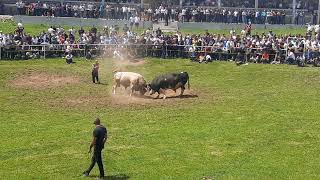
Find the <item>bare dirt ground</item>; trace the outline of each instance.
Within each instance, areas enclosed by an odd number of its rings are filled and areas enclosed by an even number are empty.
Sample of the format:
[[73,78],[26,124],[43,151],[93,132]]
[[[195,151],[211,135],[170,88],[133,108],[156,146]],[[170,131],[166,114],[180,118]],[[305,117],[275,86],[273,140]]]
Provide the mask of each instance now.
[[[125,90],[122,86],[121,88],[117,88],[116,94],[112,94],[111,90],[107,90],[107,88],[105,93],[91,94],[81,93],[85,95],[65,96],[56,98],[48,101],[47,104],[59,107],[96,107],[119,106],[144,105],[153,106],[175,104],[179,103],[190,102],[196,99],[204,99],[205,93],[199,92],[193,89],[189,90],[185,90],[184,94],[181,98],[179,89],[175,92],[171,90],[166,90],[167,99],[162,99],[163,95],[162,94],[157,98],[158,94],[149,95],[147,92],[145,95],[139,95],[139,92],[135,92],[132,97],[129,96],[130,92],[129,88]],[[49,89],[57,87],[62,87],[70,85],[70,86],[81,83],[81,77],[63,75],[59,74],[50,73],[34,71],[27,71],[19,75],[18,74],[16,78],[9,82],[9,85],[15,88],[31,89],[34,90]],[[129,66],[141,66],[146,62],[142,59],[136,59],[132,60],[116,61],[115,65],[122,70]]]
[[19,76],[10,83],[11,86],[19,88],[43,89],[55,87],[59,87],[74,84],[80,83],[80,79],[76,77],[53,74],[49,74],[44,72],[27,72]]
[[145,60],[143,59],[139,59],[123,60],[117,59],[113,62],[115,62],[115,67],[116,67],[114,71],[127,71],[127,66],[141,66],[145,64]]
[[125,89],[118,89],[117,93],[115,95],[110,93],[110,94],[103,97],[99,96],[90,96],[70,97],[64,98],[59,100],[59,104],[63,104],[65,106],[88,106],[92,105],[97,106],[118,106],[141,105],[152,105],[156,106],[164,104],[169,104],[176,103],[180,101],[183,102],[183,99],[195,98],[199,98],[196,92],[192,90],[186,90],[183,96],[181,98],[179,95],[180,92],[175,93],[171,90],[167,90],[166,95],[167,95],[167,99],[162,99],[162,95],[158,98],[156,99],[157,95],[148,95],[146,94],[142,96],[137,93],[130,97],[129,92],[124,90]]

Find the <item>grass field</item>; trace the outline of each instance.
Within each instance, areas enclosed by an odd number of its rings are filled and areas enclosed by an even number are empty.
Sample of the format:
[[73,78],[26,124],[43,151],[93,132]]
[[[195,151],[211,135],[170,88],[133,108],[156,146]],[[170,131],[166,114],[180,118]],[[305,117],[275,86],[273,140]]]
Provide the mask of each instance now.
[[[305,35],[306,31],[306,29],[307,28],[298,26],[297,28],[290,28],[272,29],[266,28],[268,29],[256,29],[254,25],[253,26],[252,34],[258,33],[261,34],[261,33],[265,33],[266,35],[271,29],[275,34],[290,35],[288,34],[296,35],[298,34]],[[28,34],[37,35],[44,31],[47,31],[49,26],[48,24],[24,24],[25,28],[25,30]],[[4,23],[0,23],[0,31],[2,31],[5,33],[13,33],[16,27],[17,23],[13,22],[2,22]],[[195,28],[187,29],[182,29],[178,30],[180,31],[184,34],[203,34],[205,31],[205,29],[200,29],[196,27]],[[220,30],[216,29],[211,29],[207,30],[211,33],[218,34],[229,34],[230,29],[224,29]],[[134,29],[134,31],[138,33],[142,33],[145,29]],[[63,26],[65,30],[71,29],[72,27],[70,26]],[[235,29],[237,34],[241,34],[240,33],[242,29]],[[102,27],[97,25],[97,28],[101,31]],[[92,27],[84,27],[85,30],[88,30]],[[80,28],[79,26],[75,26],[74,28],[78,29]],[[120,27],[121,32],[122,31],[122,27]]]
[[[0,61],[0,135],[2,140],[0,146],[0,177],[6,179],[92,179],[80,177],[82,171],[88,167],[89,161],[87,153],[93,127],[92,119],[99,116],[108,128],[110,137],[103,158],[108,179],[200,179],[205,176],[217,179],[320,179],[319,108],[320,72],[318,68],[299,68],[295,66],[250,64],[246,66],[237,66],[229,62],[216,62],[208,64],[196,64],[183,59],[173,60],[146,59],[143,65],[124,67],[129,70],[142,73],[149,82],[158,73],[177,71],[186,71],[190,73],[191,92],[197,95],[189,98],[169,98],[165,100],[148,99],[135,102],[125,94],[120,96],[126,99],[119,102],[110,95],[111,87],[111,72],[116,64],[110,59],[101,60],[101,85],[92,84],[90,78],[91,62],[79,59],[72,65],[66,65],[62,59],[50,59],[46,60],[14,61]],[[48,75],[74,78],[75,82],[53,86],[49,84],[23,84],[29,81],[28,76],[39,74],[44,78]],[[98,175],[98,171],[95,167],[92,176]]]

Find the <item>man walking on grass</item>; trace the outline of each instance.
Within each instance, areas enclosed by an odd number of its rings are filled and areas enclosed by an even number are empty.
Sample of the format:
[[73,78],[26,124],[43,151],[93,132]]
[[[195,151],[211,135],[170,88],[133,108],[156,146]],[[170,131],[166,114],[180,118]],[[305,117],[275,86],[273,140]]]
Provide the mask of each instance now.
[[97,83],[100,84],[99,77],[98,76],[99,72],[98,74],[99,70],[99,63],[96,59],[95,63],[93,63],[92,68],[92,80],[94,84],[97,80]]
[[95,165],[95,163],[97,163],[99,168],[100,174],[100,178],[103,178],[104,176],[104,170],[102,161],[101,152],[104,148],[104,145],[107,139],[107,130],[101,123],[99,118],[94,119],[94,123],[96,126],[93,132],[93,139],[89,148],[89,153],[91,153],[93,147],[94,149],[92,157],[91,164],[87,170],[83,172],[83,176],[88,176]]

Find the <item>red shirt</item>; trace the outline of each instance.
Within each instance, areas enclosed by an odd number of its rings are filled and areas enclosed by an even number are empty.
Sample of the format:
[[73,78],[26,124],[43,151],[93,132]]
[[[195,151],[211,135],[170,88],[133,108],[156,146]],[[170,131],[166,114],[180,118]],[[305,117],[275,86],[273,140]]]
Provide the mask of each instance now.
[[263,52],[262,59],[269,59],[269,54],[265,52],[264,54]]

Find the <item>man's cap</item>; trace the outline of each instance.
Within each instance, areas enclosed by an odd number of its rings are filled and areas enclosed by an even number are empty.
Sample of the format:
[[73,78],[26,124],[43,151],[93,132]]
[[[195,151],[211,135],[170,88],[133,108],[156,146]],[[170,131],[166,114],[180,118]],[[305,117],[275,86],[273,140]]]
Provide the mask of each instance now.
[[96,124],[100,124],[100,120],[101,119],[97,118],[93,121],[93,124],[98,125]]

